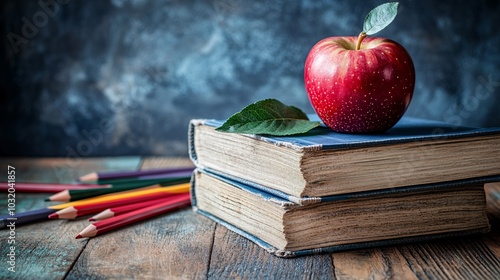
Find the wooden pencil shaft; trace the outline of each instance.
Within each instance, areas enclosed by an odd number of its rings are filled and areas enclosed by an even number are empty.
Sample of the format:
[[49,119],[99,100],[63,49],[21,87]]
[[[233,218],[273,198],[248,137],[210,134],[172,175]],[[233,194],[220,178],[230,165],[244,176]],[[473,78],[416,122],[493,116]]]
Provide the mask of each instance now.
[[97,221],[105,219],[112,217],[116,215],[112,210],[108,208],[90,218],[89,217],[89,221]]
[[93,224],[91,224],[88,226],[77,235],[76,238],[77,239],[84,237],[92,237],[96,236],[98,232],[96,228]]
[[72,219],[76,218],[77,214],[77,211],[71,206],[72,207],[65,208],[54,213],[50,215],[49,214],[49,219]]

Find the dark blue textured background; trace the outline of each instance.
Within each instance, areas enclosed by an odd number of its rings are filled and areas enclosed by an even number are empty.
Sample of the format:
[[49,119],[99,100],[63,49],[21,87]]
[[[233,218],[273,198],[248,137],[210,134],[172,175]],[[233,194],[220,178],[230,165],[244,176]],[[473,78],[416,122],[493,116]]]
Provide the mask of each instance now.
[[[187,155],[187,123],[192,118],[226,118],[249,103],[266,98],[277,98],[285,103],[298,106],[308,113],[313,112],[306,95],[303,83],[303,64],[309,49],[319,40],[327,36],[356,35],[360,32],[364,16],[381,1],[264,1],[218,0],[209,1],[111,0],[93,1],[57,0],[26,1],[2,0],[0,4],[0,117],[0,156],[87,156],[141,154],[146,155]],[[500,102],[500,35],[498,31],[500,1],[424,1],[401,1],[398,16],[392,24],[376,36],[388,37],[402,44],[414,59],[417,77],[414,97],[407,114],[455,123],[479,126],[500,126],[499,108]]]

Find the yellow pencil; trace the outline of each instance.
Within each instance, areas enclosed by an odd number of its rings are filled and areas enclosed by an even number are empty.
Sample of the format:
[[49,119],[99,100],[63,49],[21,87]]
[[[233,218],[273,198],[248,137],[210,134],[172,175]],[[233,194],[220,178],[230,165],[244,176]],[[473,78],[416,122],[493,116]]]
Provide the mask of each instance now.
[[111,195],[102,195],[97,197],[51,206],[45,208],[32,210],[20,213],[16,213],[16,215],[12,217],[13,216],[4,215],[0,217],[0,228],[5,228],[8,224],[8,223],[12,218],[16,218],[16,227],[20,225],[42,220],[46,220],[50,214],[52,214],[58,210],[64,209],[73,206],[77,206],[90,205],[95,203],[118,200],[119,199],[135,197],[141,195],[155,194],[163,192],[177,194],[185,193],[189,192],[189,183],[182,184],[174,185],[166,187],[160,187],[142,190],[138,190],[134,192],[129,191],[125,191]]
[[171,186],[163,187],[152,188],[144,190],[119,192],[112,195],[109,194],[95,197],[61,204],[50,206],[48,208],[57,210],[66,208],[72,206],[78,206],[115,200],[120,199],[133,197],[141,195],[145,195],[163,192],[174,193],[184,193],[189,192],[190,183],[180,184]]

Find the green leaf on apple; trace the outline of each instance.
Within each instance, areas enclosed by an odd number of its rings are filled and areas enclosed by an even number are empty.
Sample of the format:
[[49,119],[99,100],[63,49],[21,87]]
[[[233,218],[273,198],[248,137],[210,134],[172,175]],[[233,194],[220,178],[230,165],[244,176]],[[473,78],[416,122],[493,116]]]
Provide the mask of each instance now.
[[363,28],[363,32],[367,35],[372,35],[380,31],[390,24],[395,18],[397,14],[398,2],[391,2],[389,3],[381,4],[369,12],[365,19]]
[[305,113],[298,108],[293,106],[288,106],[275,99],[265,99],[249,105],[237,113],[236,113],[227,120],[220,127],[216,128],[217,131],[234,133],[253,134],[264,134],[278,136],[284,136],[304,133],[320,125],[320,122],[314,122],[310,121]]

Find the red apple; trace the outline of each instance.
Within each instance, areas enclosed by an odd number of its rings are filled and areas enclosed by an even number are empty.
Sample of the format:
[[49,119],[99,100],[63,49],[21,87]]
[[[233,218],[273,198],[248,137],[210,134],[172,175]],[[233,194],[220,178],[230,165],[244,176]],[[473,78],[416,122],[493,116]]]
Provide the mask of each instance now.
[[362,38],[358,41],[359,37],[330,37],[320,41],[310,51],[305,62],[304,77],[306,90],[311,103],[321,120],[334,131],[346,133],[378,133],[383,132],[394,126],[406,111],[412,99],[415,81],[415,72],[412,60],[407,51],[399,44],[391,40],[382,38]]

